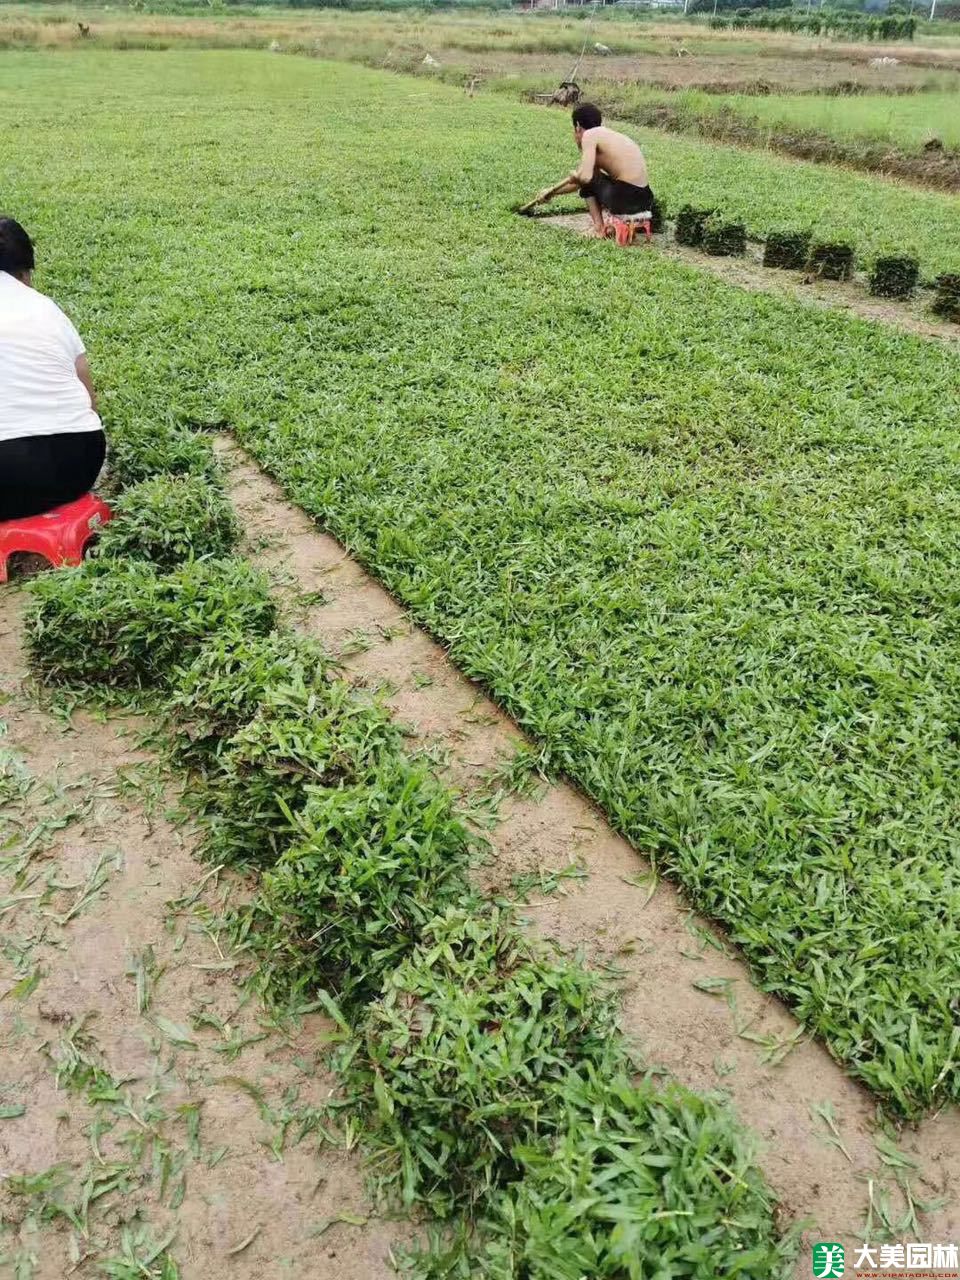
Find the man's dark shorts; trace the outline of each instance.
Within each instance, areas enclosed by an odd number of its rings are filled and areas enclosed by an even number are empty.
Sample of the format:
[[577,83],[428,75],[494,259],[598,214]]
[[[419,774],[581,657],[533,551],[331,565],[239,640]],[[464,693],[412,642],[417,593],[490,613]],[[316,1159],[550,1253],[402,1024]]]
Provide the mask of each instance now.
[[596,198],[602,208],[615,215],[652,211],[654,196],[649,186],[640,187],[633,184],[617,180],[598,170],[590,182],[582,185],[579,190],[580,196],[585,199],[592,197]]

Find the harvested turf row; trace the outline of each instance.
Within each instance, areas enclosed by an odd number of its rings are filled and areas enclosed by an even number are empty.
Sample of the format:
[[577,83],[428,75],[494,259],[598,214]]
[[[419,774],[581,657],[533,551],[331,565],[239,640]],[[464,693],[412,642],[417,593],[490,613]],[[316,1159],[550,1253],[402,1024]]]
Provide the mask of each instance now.
[[[345,1104],[375,1157],[379,1186],[393,1198],[443,1214],[484,1208],[482,1225],[407,1261],[412,1275],[472,1274],[474,1252],[486,1251],[476,1274],[537,1277],[555,1274],[549,1228],[521,1239],[507,1227],[512,1214],[535,1220],[545,1184],[561,1213],[580,1199],[566,1163],[596,1188],[589,1232],[569,1218],[567,1236],[597,1276],[623,1274],[625,1254],[672,1257],[692,1275],[784,1275],[792,1245],[778,1239],[771,1200],[741,1135],[717,1106],[684,1092],[629,1084],[635,1068],[615,1032],[615,1008],[592,975],[524,936],[512,914],[478,902],[465,876],[476,846],[432,773],[407,759],[385,712],[331,679],[312,644],[268,630],[276,619],[263,582],[243,561],[189,560],[167,572],[120,555],[37,581],[30,629],[32,658],[41,671],[58,682],[89,688],[101,681],[117,696],[135,699],[141,690],[174,691],[169,706],[179,748],[198,772],[204,809],[244,835],[230,846],[237,860],[275,863],[236,926],[242,942],[264,960],[264,980],[283,991],[305,991],[324,1002],[341,1025]],[[631,1143],[643,1142],[647,1156],[626,1162],[615,1181],[602,1174],[612,1148],[586,1133],[622,1128],[626,1114]],[[122,508],[115,537],[131,555],[143,549]],[[739,1228],[705,1246],[705,1222],[733,1221]],[[661,1152],[658,1128],[664,1115],[675,1117],[673,1150]],[[167,560],[172,543],[150,529],[143,544]],[[677,1208],[677,1188],[696,1184],[696,1208]],[[625,1214],[636,1221],[626,1232],[616,1224]],[[176,663],[200,650],[191,668]],[[507,1199],[488,1202],[501,1187]]]
[[[243,896],[243,884],[196,861],[194,831],[181,820],[177,783],[141,736],[152,733],[150,719],[133,714],[102,715],[71,698],[33,695],[22,630],[27,593],[15,586],[0,596],[0,716],[6,727],[0,739],[0,896],[31,894],[4,913],[0,931],[0,1024],[0,1274],[7,1280],[58,1280],[92,1278],[279,1280],[280,1274],[335,1280],[390,1280],[389,1249],[412,1236],[410,1227],[370,1216],[357,1156],[330,1143],[313,1123],[334,1081],[322,1064],[324,1020],[315,1014],[284,1018],[237,985],[246,963],[230,953],[218,921],[226,903]],[[314,1224],[345,1214],[362,1225],[332,1225],[318,1247]]]
[[[302,633],[331,648],[359,688],[380,690],[406,733],[442,772],[492,839],[492,857],[476,869],[475,878],[493,898],[531,902],[528,926],[572,955],[584,947],[591,963],[623,980],[622,1026],[633,1043],[644,1046],[666,1075],[709,1097],[719,1087],[751,1132],[764,1136],[757,1159],[788,1219],[808,1218],[805,1241],[838,1237],[852,1250],[862,1239],[867,1179],[879,1186],[886,1176],[877,1165],[877,1115],[868,1094],[830,1060],[825,1046],[804,1034],[782,1006],[759,992],[743,962],[689,911],[689,904],[665,878],[658,880],[568,781],[539,782],[528,770],[542,768],[540,752],[452,662],[447,655],[329,534],[320,531],[238,447],[225,439],[218,450],[225,463],[230,493],[244,524],[246,551],[257,566],[277,575],[281,607]],[[949,1109],[914,1132],[901,1129],[898,1137],[924,1174],[923,1195],[936,1199],[955,1181],[956,1115]],[[954,1216],[930,1201],[925,1235],[953,1237]],[[830,1110],[846,1150],[823,1146],[821,1111]]]

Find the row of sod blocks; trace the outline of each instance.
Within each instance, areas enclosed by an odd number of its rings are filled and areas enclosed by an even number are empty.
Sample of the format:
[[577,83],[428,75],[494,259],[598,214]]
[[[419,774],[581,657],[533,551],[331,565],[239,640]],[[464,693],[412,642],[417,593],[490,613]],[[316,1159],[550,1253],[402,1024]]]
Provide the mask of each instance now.
[[[854,247],[844,242],[814,241],[810,230],[780,230],[770,232],[765,240],[762,260],[764,267],[805,272],[818,279],[849,282],[854,276],[856,259]],[[715,209],[702,209],[686,204],[679,209],[675,219],[675,239],[677,244],[701,249],[712,256],[742,256],[746,253],[747,231],[744,223],[724,220]],[[869,291],[875,297],[905,300],[912,297],[921,283],[919,260],[912,255],[880,255],[874,261],[868,277]],[[932,312],[960,324],[960,275],[946,274],[937,278]],[[652,227],[653,232],[663,231],[666,221],[666,209],[654,200]]]
[[[813,242],[810,231],[781,231],[769,233],[764,246],[763,265],[771,268],[803,270],[823,279],[842,281],[852,279],[855,266],[855,253],[853,247],[843,242]],[[907,255],[889,255],[876,258],[869,277],[870,294],[879,297],[906,299],[912,296],[919,282],[920,272],[918,259]]]
[[[814,241],[810,231],[771,231],[764,244],[763,265],[770,268],[804,271],[824,280],[846,281],[853,277],[856,262],[854,247],[844,242]],[[678,244],[698,248],[716,256],[742,256],[746,249],[746,231],[743,224],[721,220],[714,209],[699,209],[686,204],[678,212],[675,225],[675,239]],[[872,295],[885,298],[905,299],[912,296],[920,283],[919,261],[911,255],[887,255],[876,258],[869,276],[869,290]],[[932,309],[935,314],[960,323],[960,275],[941,275],[937,281],[935,298]]]

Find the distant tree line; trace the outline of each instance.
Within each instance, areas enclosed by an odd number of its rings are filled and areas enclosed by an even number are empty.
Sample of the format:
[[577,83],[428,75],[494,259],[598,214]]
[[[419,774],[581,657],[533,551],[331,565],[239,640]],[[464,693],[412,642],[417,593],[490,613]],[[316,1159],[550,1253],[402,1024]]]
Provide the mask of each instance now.
[[[838,35],[846,38],[884,41],[913,40],[918,19],[910,14],[868,14],[848,11],[826,10],[807,13],[784,8],[772,11],[770,0],[766,0],[766,7],[736,7],[732,13],[718,13],[710,18],[709,25],[715,29],[746,29],[753,28],[813,35]],[[713,9],[713,0],[704,0],[698,7]]]
[[735,12],[750,12],[757,10],[790,9],[794,0],[750,0],[749,5],[745,5],[743,0],[710,0],[691,0],[686,11],[691,14],[700,13],[712,13],[715,9],[726,16],[733,16]]
[[[329,8],[353,11],[374,10],[394,10],[417,9],[429,10],[472,9],[486,10],[509,9],[515,7],[515,0],[256,0],[256,4],[275,4],[280,7],[303,8]],[[225,0],[229,5],[233,0]],[[247,0],[239,0],[243,4]]]
[[[336,9],[347,11],[454,10],[479,10],[483,11],[508,10],[516,7],[516,0],[114,0],[114,8],[127,7],[135,11],[161,14],[206,15],[224,12],[246,16],[256,16],[263,8]],[[38,0],[38,2],[56,4],[60,0]],[[89,0],[92,6],[100,7],[100,0]],[[83,5],[88,0],[79,0]]]

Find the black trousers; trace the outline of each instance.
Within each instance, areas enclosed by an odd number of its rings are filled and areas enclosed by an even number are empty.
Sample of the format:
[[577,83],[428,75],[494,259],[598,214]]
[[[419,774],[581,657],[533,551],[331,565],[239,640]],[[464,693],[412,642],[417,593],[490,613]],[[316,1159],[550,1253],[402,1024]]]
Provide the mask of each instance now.
[[39,515],[79,498],[93,487],[103,465],[106,449],[105,434],[100,430],[24,437],[0,442],[0,521]]
[[654,196],[649,186],[639,187],[633,184],[613,179],[598,169],[592,180],[580,187],[579,194],[584,198],[595,197],[603,209],[615,215],[645,212],[652,212]]

